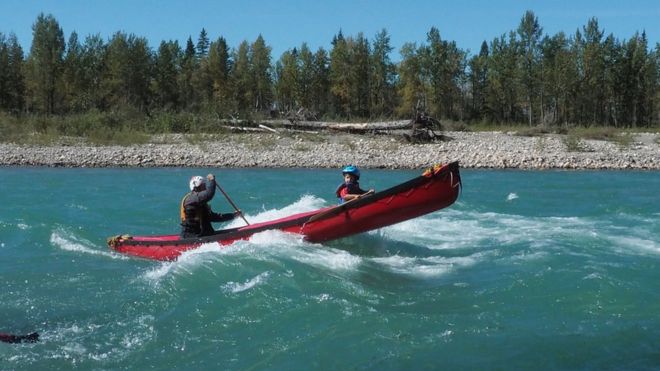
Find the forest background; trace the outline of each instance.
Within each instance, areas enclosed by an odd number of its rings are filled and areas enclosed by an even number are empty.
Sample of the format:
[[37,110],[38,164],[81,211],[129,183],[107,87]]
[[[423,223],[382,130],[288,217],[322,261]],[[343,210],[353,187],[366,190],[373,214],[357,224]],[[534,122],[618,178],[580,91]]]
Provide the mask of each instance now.
[[270,47],[262,35],[231,48],[221,35],[212,41],[205,29],[182,45],[175,41],[164,41],[154,50],[144,37],[119,31],[106,41],[99,34],[81,37],[74,31],[67,38],[53,15],[40,14],[32,26],[33,38],[29,52],[25,52],[13,33],[0,33],[0,135],[3,141],[15,140],[28,134],[111,137],[161,133],[215,133],[223,130],[218,122],[239,119],[254,123],[264,119],[294,117],[314,120],[381,121],[412,118],[420,109],[444,123],[467,130],[478,125],[506,125],[560,130],[575,127],[600,127],[624,129],[657,128],[660,123],[660,44],[649,45],[644,31],[622,40],[601,31],[596,17],[572,34],[545,35],[536,15],[527,10],[514,30],[483,43],[477,55],[470,55],[453,41],[443,39],[438,29],[432,26],[424,43],[406,43],[399,50],[401,61],[392,62],[389,32],[384,28],[371,39],[362,34],[344,35],[341,30],[333,37],[330,49],[311,50],[305,42],[284,52],[276,61],[272,59]]

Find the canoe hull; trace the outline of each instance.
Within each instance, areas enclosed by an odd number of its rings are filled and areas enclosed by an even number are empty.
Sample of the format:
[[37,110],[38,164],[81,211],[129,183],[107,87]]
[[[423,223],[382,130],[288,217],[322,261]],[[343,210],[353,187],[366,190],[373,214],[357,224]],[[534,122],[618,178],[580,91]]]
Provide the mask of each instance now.
[[221,245],[229,245],[239,240],[246,240],[256,233],[268,230],[278,230],[302,235],[305,240],[312,242],[326,242],[380,228],[418,217],[447,207],[455,202],[460,192],[461,182],[458,163],[455,162],[426,170],[423,175],[389,189],[348,202],[343,205],[302,213],[271,221],[220,231],[212,236],[189,239],[180,239],[178,235],[150,236],[132,236],[121,235],[107,239],[111,249],[124,254],[156,260],[174,260],[184,252],[208,243],[217,243]]

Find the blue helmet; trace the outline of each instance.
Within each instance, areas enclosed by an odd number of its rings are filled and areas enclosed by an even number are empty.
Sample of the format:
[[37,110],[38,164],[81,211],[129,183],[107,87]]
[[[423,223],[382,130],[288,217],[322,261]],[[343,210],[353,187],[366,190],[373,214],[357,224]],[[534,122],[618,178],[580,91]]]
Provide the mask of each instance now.
[[344,167],[342,171],[342,174],[349,174],[354,175],[358,180],[360,176],[360,172],[357,166],[351,165],[347,165],[349,166]]

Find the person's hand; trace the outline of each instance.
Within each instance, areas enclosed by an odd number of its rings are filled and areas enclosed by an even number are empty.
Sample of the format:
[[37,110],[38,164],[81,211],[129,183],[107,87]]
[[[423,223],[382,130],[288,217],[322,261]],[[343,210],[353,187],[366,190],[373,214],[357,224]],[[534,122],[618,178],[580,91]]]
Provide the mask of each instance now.
[[242,211],[240,209],[236,211],[234,213],[235,218],[236,217],[242,215]]
[[207,178],[209,181],[213,181],[215,180],[215,176],[213,174],[209,174],[208,173]]

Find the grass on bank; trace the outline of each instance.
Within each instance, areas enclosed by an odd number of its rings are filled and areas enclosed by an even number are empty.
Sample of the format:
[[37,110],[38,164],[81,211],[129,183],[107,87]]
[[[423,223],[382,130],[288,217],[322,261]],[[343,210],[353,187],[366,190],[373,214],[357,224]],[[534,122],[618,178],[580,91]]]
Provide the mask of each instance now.
[[[276,144],[276,139],[271,136],[256,138],[253,133],[233,133],[222,124],[217,116],[206,114],[156,112],[148,116],[138,111],[128,109],[116,112],[103,112],[93,111],[82,114],[72,114],[65,116],[38,116],[34,115],[16,116],[0,112],[0,142],[7,142],[30,145],[71,145],[83,143],[101,146],[108,145],[130,146],[148,143],[164,143],[173,140],[171,136],[159,134],[183,134],[183,139],[192,145],[205,146],[207,142],[230,138],[234,142],[256,147],[273,148]],[[584,150],[583,141],[590,139],[610,141],[623,148],[628,147],[633,143],[633,133],[658,131],[659,128],[622,129],[609,127],[545,126],[527,126],[479,122],[471,123],[443,120],[442,125],[444,131],[497,131],[513,133],[523,136],[542,137],[546,134],[565,134],[564,142],[569,150]],[[329,141],[327,135],[281,131],[279,137],[316,143],[323,143]],[[654,140],[660,144],[660,136]],[[538,143],[542,148],[545,143]]]
[[[564,142],[570,150],[581,151],[579,150],[585,146],[579,142],[586,140],[597,140],[608,141],[616,144],[622,148],[630,147],[634,141],[633,135],[636,133],[654,131],[654,128],[622,128],[591,126],[591,127],[574,126],[564,127],[550,127],[541,125],[532,127],[526,126],[524,127],[512,125],[498,125],[483,123],[476,123],[472,128],[476,131],[497,131],[514,133],[514,135],[533,137],[540,137],[546,134],[558,134],[565,135]],[[656,142],[660,143],[660,137],[656,137]]]

